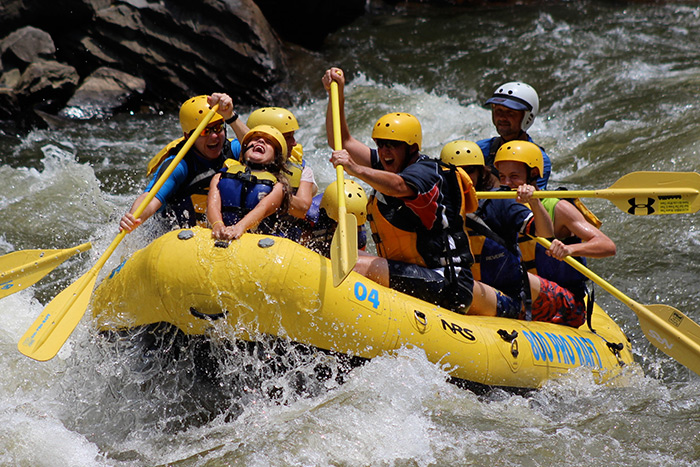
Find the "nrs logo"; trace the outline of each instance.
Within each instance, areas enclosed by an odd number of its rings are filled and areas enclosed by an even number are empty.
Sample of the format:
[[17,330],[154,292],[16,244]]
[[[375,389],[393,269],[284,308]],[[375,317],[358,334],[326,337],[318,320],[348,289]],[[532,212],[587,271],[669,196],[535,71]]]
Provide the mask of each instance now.
[[475,341],[476,339],[471,330],[466,328],[463,328],[459,325],[455,323],[450,323],[442,319],[442,326],[444,330],[449,331],[454,335],[454,337],[460,336],[470,341]]

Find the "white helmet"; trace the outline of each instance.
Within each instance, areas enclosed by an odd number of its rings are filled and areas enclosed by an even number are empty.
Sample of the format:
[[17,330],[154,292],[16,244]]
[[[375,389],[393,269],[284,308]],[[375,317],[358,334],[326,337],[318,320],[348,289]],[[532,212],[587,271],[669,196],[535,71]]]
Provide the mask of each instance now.
[[486,101],[485,105],[492,104],[498,104],[516,110],[521,110],[525,112],[521,124],[522,131],[527,131],[534,122],[539,110],[539,101],[538,94],[532,86],[522,82],[509,82],[498,87],[494,92],[491,98]]

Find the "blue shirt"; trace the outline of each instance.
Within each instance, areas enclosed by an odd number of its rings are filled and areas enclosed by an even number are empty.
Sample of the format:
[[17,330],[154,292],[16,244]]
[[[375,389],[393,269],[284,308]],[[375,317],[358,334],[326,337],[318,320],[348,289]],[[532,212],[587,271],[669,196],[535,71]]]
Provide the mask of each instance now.
[[[187,179],[189,172],[188,165],[184,157],[178,164],[155,196],[164,206],[169,199],[180,189]],[[207,159],[200,156],[195,152],[195,157],[197,157],[199,163],[204,169],[202,173],[218,172],[221,169],[223,161],[218,158],[214,160]],[[150,181],[145,190],[146,192],[150,191],[157,181],[162,172],[162,168],[167,167],[170,162],[178,155],[175,153],[164,160],[156,174]],[[236,139],[230,140],[230,148],[236,160],[240,157],[241,149],[241,143]]]
[[[481,148],[484,158],[486,167],[492,168],[498,147],[491,148],[497,139],[502,141],[498,136],[493,138],[478,140],[477,145]],[[546,153],[544,149],[540,147],[543,157],[543,166],[544,172],[541,177],[537,181],[537,187],[541,190],[546,190],[551,171],[551,162],[549,157]],[[531,137],[527,134],[527,141],[534,143]]]

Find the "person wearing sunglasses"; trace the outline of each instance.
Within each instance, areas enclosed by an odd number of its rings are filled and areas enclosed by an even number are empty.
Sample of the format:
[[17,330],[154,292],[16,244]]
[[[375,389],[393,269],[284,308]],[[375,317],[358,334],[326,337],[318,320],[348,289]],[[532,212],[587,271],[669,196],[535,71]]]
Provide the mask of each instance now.
[[225,159],[237,159],[241,151],[241,143],[236,139],[228,141],[226,133],[226,124],[234,124],[237,116],[233,109],[231,98],[225,94],[218,94],[216,101],[220,104],[218,111],[196,139],[192,147],[183,158],[138,219],[134,218],[133,214],[156,182],[169,165],[200,123],[210,110],[211,96],[202,95],[190,98],[181,105],[179,115],[183,137],[172,142],[149,162],[148,175],[154,175],[144,191],[132,205],[129,211],[120,219],[120,229],[130,232],[148,218],[158,212],[166,227],[172,228],[191,227],[197,225],[207,227],[206,215],[207,197],[212,176],[222,169]]
[[[344,112],[344,75],[339,68],[331,68],[323,75],[322,82],[329,94],[332,80],[338,83],[340,123],[343,150],[333,151],[330,160],[334,166],[342,165],[348,174],[362,180],[375,190],[368,201],[367,216],[373,234],[378,256],[373,256],[360,251],[354,270],[378,283],[462,314],[497,315],[500,304],[494,288],[473,280],[471,268],[474,260],[463,224],[462,210],[469,212],[477,207],[469,204],[456,171],[442,166],[439,161],[421,154],[422,130],[419,120],[413,115],[397,111],[383,116],[373,126],[372,137],[378,149],[373,149],[351,136]],[[332,109],[329,101],[326,122],[328,143],[333,149],[335,141],[332,126]]]

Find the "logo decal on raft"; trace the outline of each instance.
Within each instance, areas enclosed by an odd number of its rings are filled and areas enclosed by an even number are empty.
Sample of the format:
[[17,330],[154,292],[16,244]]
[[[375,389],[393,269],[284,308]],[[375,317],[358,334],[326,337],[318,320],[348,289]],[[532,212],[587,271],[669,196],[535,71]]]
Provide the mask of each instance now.
[[595,368],[602,368],[602,360],[596,348],[591,339],[578,336],[568,335],[561,335],[545,332],[522,330],[521,332],[526,338],[530,344],[535,364],[561,363],[573,366],[585,366]]
[[366,285],[359,281],[355,283],[354,290],[354,296],[359,302],[368,301],[376,311],[378,309],[380,304],[379,293],[377,289],[372,288],[368,289]]
[[463,327],[455,323],[450,323],[441,318],[442,329],[446,331],[450,331],[453,335],[454,338],[460,336],[468,341],[475,342],[476,338],[471,330]]

